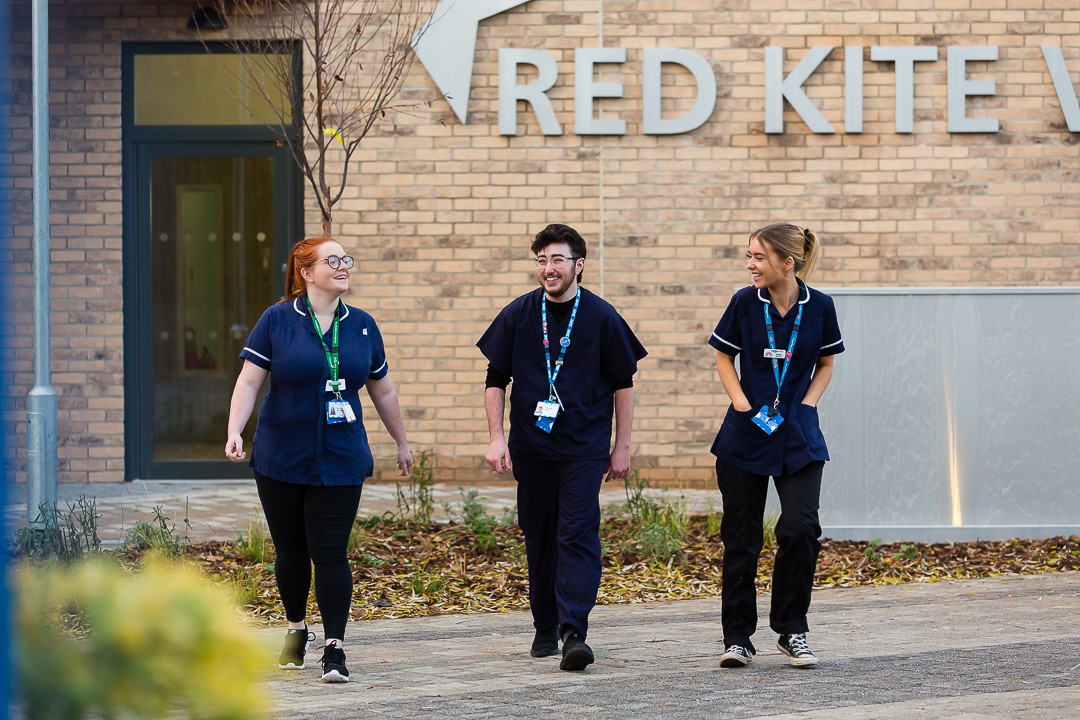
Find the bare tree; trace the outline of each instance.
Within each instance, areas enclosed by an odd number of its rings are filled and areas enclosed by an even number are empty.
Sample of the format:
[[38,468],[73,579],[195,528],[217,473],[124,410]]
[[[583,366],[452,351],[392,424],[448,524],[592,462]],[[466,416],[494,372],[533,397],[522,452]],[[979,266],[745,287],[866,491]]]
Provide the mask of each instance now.
[[[414,109],[428,101],[398,102],[398,97],[414,59],[412,47],[432,12],[435,0],[217,0],[218,11],[229,21],[230,37],[223,42],[240,57],[239,101],[249,109],[253,99],[274,118],[270,126],[276,129],[312,188],[322,216],[323,233],[330,235],[333,210],[346,188],[351,158],[375,124],[393,112]],[[295,82],[301,82],[302,107],[291,107]],[[293,47],[301,46],[300,67],[293,63]]]

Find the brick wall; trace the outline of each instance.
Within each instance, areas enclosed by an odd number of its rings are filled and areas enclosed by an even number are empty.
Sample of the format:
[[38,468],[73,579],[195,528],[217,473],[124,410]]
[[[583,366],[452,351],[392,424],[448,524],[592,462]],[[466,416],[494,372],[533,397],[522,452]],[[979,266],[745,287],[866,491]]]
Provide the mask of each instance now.
[[[461,125],[444,101],[380,126],[365,141],[343,204],[335,213],[335,232],[360,261],[351,301],[373,312],[383,328],[413,443],[436,453],[436,477],[449,482],[482,481],[486,431],[482,404],[483,360],[473,344],[502,304],[535,286],[527,249],[531,235],[552,220],[575,225],[591,244],[584,280],[621,310],[651,352],[636,379],[635,459],[656,481],[707,482],[713,472],[709,444],[727,404],[705,341],[732,292],[748,282],[741,258],[749,230],[781,219],[813,227],[823,239],[825,256],[809,282],[816,286],[1080,285],[1080,134],[1068,130],[1039,46],[1060,45],[1074,85],[1080,75],[1080,11],[1073,0],[875,3],[875,9],[821,0],[603,2],[602,18],[594,0],[535,0],[480,24],[468,125]],[[52,2],[53,381],[59,394],[61,480],[109,482],[123,478],[123,387],[119,41],[193,38],[184,28],[190,4]],[[9,261],[17,295],[14,398],[4,415],[22,474],[26,394],[32,381],[29,186],[29,20],[25,2],[16,8],[13,78],[15,107],[9,150],[16,204]],[[718,103],[708,122],[692,133],[670,136],[641,135],[641,49],[658,46],[688,48],[708,59],[718,80]],[[511,46],[543,49],[555,55],[561,77],[549,94],[565,134],[544,138],[532,112],[520,104],[517,137],[497,134],[497,50]],[[913,133],[894,131],[894,66],[864,58],[864,128],[862,134],[844,133],[844,44],[866,46],[935,45],[939,60],[916,63]],[[805,91],[837,132],[817,135],[786,105],[783,134],[764,133],[764,48],[785,47],[785,74],[815,45],[837,46],[805,84]],[[604,46],[628,48],[624,66],[602,66],[598,78],[625,83],[624,97],[599,102],[605,117],[627,120],[625,137],[574,135],[573,50],[596,45],[601,34]],[[997,134],[948,133],[945,48],[956,45],[997,45],[998,61],[969,63],[969,78],[996,82],[996,96],[968,99],[968,116],[999,118]],[[691,103],[690,74],[665,70],[665,114],[680,115]],[[417,63],[404,97],[437,99],[438,91]],[[385,464],[393,455],[387,435],[372,426],[375,454]],[[317,215],[307,212],[309,233],[318,232]]]

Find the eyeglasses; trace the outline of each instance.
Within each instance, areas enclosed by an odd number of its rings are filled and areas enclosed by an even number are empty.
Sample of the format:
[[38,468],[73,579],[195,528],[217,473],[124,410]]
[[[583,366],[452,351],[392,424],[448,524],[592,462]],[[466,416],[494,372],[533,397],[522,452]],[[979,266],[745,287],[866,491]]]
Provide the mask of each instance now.
[[567,257],[560,255],[555,255],[549,258],[542,256],[534,258],[535,265],[539,268],[545,268],[549,266],[556,268],[562,268],[565,263],[575,261],[579,258],[571,257]]
[[330,255],[323,259],[316,262],[315,264],[322,262],[326,262],[331,269],[339,269],[343,267],[346,269],[353,269],[356,260],[351,256],[344,256],[340,257],[335,255]]

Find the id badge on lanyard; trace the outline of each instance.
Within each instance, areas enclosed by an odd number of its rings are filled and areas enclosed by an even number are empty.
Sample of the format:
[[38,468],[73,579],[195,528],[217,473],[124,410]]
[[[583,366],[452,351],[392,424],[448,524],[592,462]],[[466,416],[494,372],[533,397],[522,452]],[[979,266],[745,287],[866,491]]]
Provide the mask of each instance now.
[[[752,422],[768,435],[775,433],[785,420],[778,410],[780,399],[780,391],[787,374],[793,354],[801,322],[803,307],[800,303],[789,343],[786,352],[775,347],[775,336],[769,308],[769,302],[764,302],[764,309],[769,347],[764,350],[764,357],[770,359],[777,386],[777,393],[771,409],[768,405],[763,405],[756,415],[751,418]],[[783,372],[779,370],[778,359],[784,359]]]
[[315,330],[323,348],[330,375],[330,379],[325,383],[324,391],[333,393],[334,397],[326,402],[325,408],[326,414],[326,420],[328,424],[351,423],[356,421],[356,415],[350,403],[341,396],[341,391],[346,389],[345,379],[338,377],[340,361],[339,356],[339,335],[340,317],[336,309],[331,329],[332,335],[331,347],[327,346],[319,323],[309,299],[305,296],[305,301]]
[[541,294],[541,313],[543,337],[543,342],[549,386],[549,398],[538,402],[534,414],[537,418],[535,426],[545,433],[551,433],[556,419],[560,410],[564,409],[555,387],[555,382],[564,363],[566,351],[570,344],[570,337],[576,318],[580,302],[581,292],[579,287],[576,294],[565,336],[559,340],[560,350],[553,369],[551,360],[546,305],[546,297]]

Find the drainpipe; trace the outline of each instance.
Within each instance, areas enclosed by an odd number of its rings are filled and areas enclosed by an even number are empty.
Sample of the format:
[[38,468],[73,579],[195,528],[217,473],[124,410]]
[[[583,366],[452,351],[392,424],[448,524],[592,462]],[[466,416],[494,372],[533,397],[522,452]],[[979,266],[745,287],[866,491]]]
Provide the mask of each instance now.
[[49,188],[50,184],[48,48],[48,0],[32,0],[32,128],[33,150],[32,168],[34,305],[34,384],[27,399],[27,519],[31,527],[42,528],[39,514],[42,504],[55,506],[57,495],[57,402],[50,375],[50,211]]

